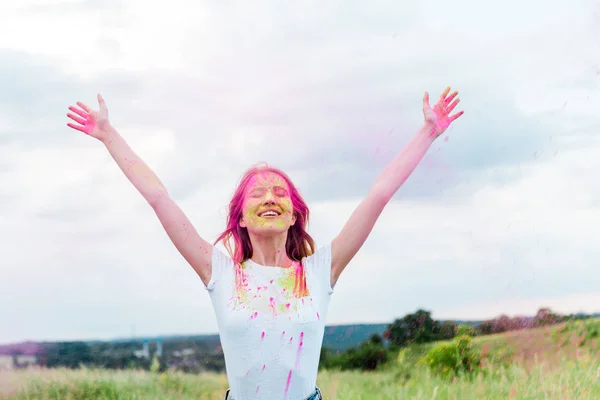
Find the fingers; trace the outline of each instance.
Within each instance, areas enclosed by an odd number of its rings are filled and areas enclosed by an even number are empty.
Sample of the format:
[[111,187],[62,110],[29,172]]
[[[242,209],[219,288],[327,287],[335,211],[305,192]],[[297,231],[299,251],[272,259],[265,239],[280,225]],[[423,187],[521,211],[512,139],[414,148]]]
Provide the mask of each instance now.
[[448,104],[457,96],[458,92],[456,91],[454,91],[449,97],[445,99],[445,103]]
[[89,107],[83,103],[79,101],[77,101],[76,104],[78,105],[84,110],[89,113],[91,111]]
[[452,89],[449,87],[447,87],[441,95],[439,101],[442,102],[443,102],[450,91]]
[[88,134],[82,126],[73,124],[71,123],[67,123],[67,127],[68,126],[72,128],[80,131],[84,133]]
[[86,119],[80,117],[71,113],[67,113],[67,116],[76,122],[77,122],[82,125],[85,125],[86,123]]
[[460,117],[460,116],[464,114],[464,111],[461,111],[456,114],[450,117],[450,120],[451,122],[455,120]]
[[460,99],[456,99],[455,101],[450,104],[447,108],[447,112],[449,113],[457,106],[460,101]]
[[97,99],[100,107],[106,108],[106,105],[104,100],[100,93],[97,94]]
[[75,107],[71,106],[69,106],[68,109],[74,112],[80,116],[84,118],[87,118],[87,113]]

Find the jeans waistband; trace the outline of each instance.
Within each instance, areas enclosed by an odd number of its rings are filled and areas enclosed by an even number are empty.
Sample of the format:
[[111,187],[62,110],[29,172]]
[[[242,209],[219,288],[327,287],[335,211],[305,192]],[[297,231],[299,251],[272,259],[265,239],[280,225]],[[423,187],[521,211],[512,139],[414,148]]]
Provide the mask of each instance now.
[[[316,386],[315,390],[316,391],[305,399],[306,400],[323,400],[322,394],[320,388]],[[235,400],[234,398],[230,396],[230,389],[227,389],[226,393],[225,394],[224,400]]]

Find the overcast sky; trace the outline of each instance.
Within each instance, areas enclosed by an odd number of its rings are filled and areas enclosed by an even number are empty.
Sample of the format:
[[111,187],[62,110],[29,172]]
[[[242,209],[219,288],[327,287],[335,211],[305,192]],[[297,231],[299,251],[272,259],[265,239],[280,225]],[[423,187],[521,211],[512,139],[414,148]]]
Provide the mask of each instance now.
[[112,122],[133,148],[156,172],[203,237],[212,241],[224,228],[226,206],[241,174],[250,166],[264,160],[288,172],[312,208],[310,232],[320,247],[334,238],[384,166],[399,152],[422,124],[422,95],[427,89],[435,100],[448,84],[458,91],[465,114],[436,142],[414,174],[386,208],[365,246],[341,276],[329,311],[328,324],[386,322],[422,307],[432,311],[434,318],[480,319],[500,315],[534,314],[543,305],[561,312],[600,311],[600,181],[597,174],[600,167],[600,55],[599,2],[585,0],[421,1],[322,2],[317,0],[289,3],[262,1],[230,3],[184,0],[151,3],[144,0],[2,0],[0,14],[0,341],[95,339],[146,335],[214,333],[218,330],[209,297],[200,280],[170,242],[155,215],[99,142],[67,127],[66,108],[79,99],[96,108],[96,92],[104,95]]

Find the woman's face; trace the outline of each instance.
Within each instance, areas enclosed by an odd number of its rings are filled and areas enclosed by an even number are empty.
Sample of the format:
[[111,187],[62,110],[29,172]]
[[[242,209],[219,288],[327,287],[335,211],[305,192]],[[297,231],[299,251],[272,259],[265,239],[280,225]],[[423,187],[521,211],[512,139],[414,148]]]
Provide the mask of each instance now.
[[282,233],[287,231],[296,221],[293,210],[293,206],[287,183],[279,174],[272,172],[260,172],[252,177],[246,189],[240,226],[246,228],[251,232],[258,234]]

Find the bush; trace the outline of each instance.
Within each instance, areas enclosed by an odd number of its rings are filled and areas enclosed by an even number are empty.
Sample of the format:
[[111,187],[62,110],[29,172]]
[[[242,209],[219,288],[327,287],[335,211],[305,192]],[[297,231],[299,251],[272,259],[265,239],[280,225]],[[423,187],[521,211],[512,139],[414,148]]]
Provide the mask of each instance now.
[[475,330],[472,326],[464,324],[462,324],[458,326],[456,336],[471,336],[471,337],[475,336]]
[[453,377],[463,373],[470,373],[480,368],[481,356],[480,352],[472,347],[471,337],[467,335],[463,335],[456,338],[451,342],[439,343],[432,348],[422,360],[433,372],[446,377]]

